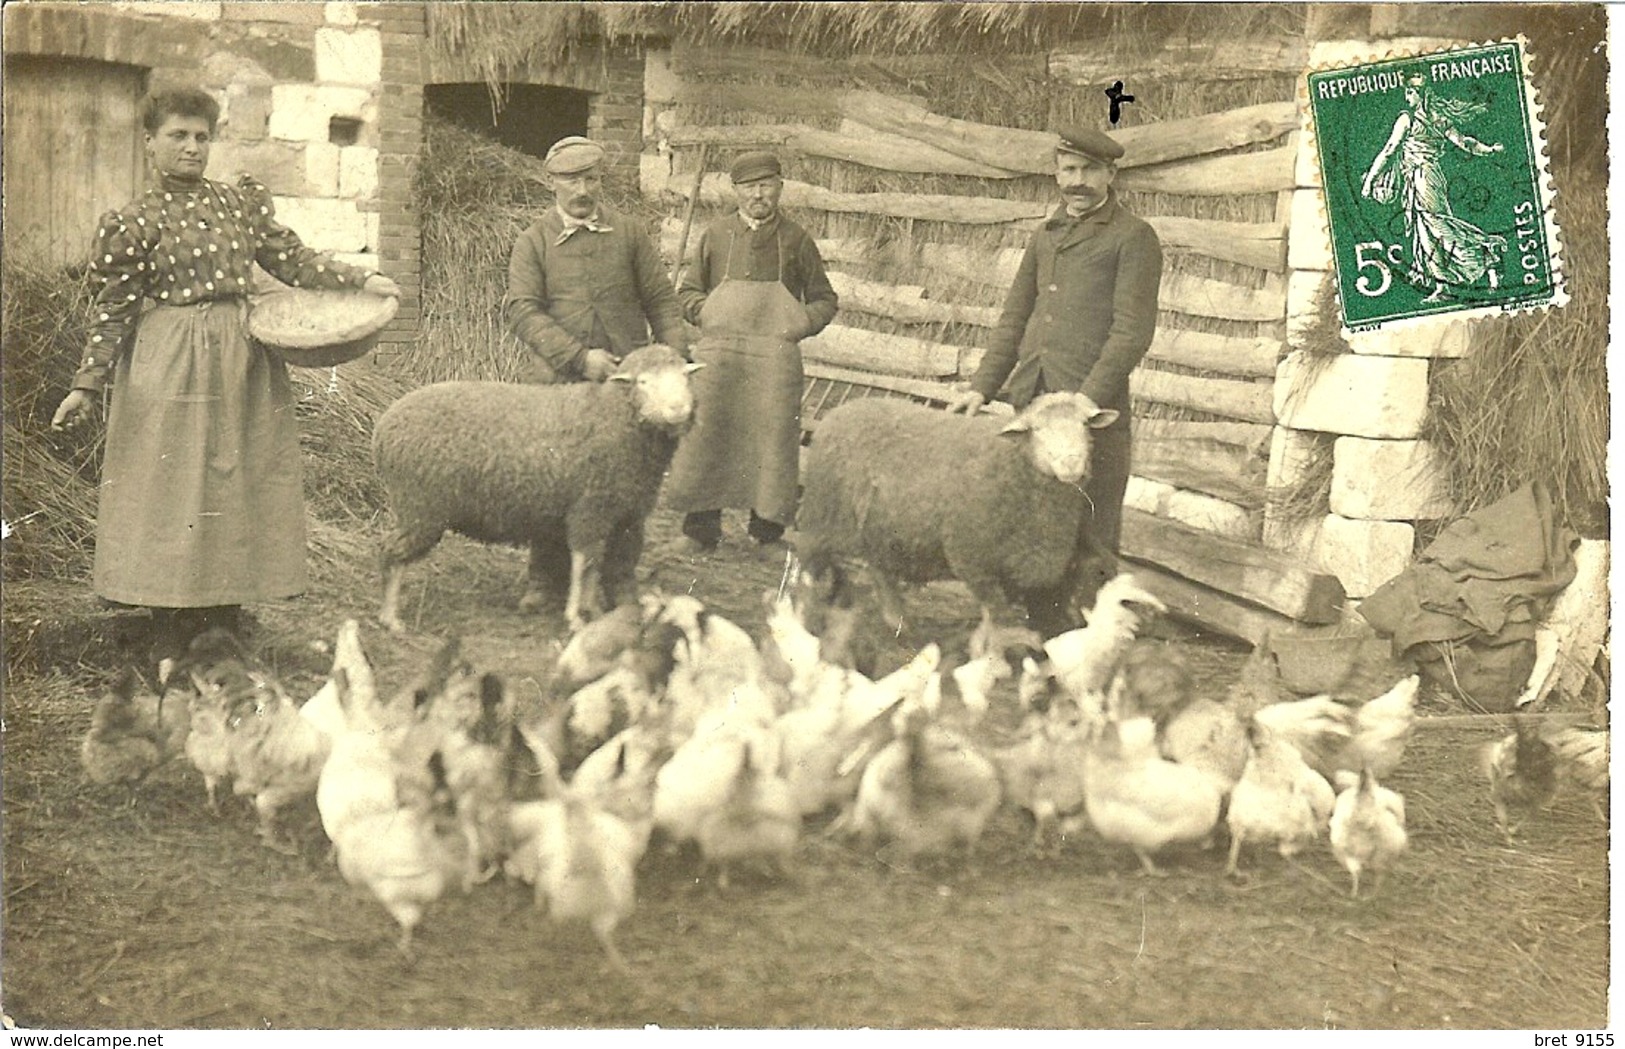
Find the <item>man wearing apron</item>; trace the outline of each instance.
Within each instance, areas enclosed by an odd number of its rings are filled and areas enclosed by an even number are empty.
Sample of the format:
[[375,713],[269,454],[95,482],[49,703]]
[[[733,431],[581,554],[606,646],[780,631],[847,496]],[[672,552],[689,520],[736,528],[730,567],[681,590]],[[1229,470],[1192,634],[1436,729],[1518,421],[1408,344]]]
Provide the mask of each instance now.
[[834,318],[838,304],[814,241],[802,227],[779,214],[778,203],[783,187],[779,161],[772,153],[752,152],[738,157],[730,171],[739,211],[714,222],[699,238],[677,292],[685,316],[702,329],[692,357],[709,366],[695,374],[696,425],[678,447],[666,489],[666,504],[685,513],[682,530],[695,549],[713,551],[721,539],[723,508],[749,508],[748,534],[765,548],[778,542],[793,516],[797,498],[803,376],[798,342],[822,330]]

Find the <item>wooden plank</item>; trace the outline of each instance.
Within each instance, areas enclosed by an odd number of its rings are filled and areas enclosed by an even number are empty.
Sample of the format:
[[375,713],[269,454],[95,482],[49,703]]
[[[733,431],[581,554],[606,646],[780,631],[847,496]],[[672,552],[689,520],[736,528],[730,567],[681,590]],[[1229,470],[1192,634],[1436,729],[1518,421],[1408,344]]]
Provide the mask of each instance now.
[[677,104],[706,108],[768,113],[778,117],[809,118],[841,117],[840,92],[809,91],[804,88],[787,88],[770,85],[701,81],[685,81],[678,86],[675,93]]
[[1102,86],[1124,78],[1132,91],[1133,80],[1195,77],[1204,80],[1252,79],[1265,75],[1302,73],[1308,62],[1308,42],[1301,34],[1248,40],[1168,41],[1158,51],[1126,61],[1120,49],[1103,45],[1097,49],[1077,48],[1049,54],[1048,72],[1051,79],[1075,85]]
[[1276,192],[1293,187],[1296,151],[1288,146],[1276,149],[1244,154],[1228,154],[1119,172],[1113,184],[1120,190],[1204,196],[1230,196],[1238,194]]
[[[912,219],[976,225],[993,225],[1044,217],[1053,206],[1048,203],[940,194],[916,194],[893,192],[869,193],[846,193],[795,180],[785,180],[781,203],[788,208],[806,208],[833,212],[871,214]],[[731,182],[725,173],[714,172],[705,174],[700,186],[701,204],[732,208],[735,203]],[[646,191],[666,193],[684,201],[694,191],[692,174],[675,173],[666,177],[663,187],[654,178]]]
[[943,404],[958,392],[958,387],[954,384],[837,367],[810,361],[804,367],[805,376],[896,392],[922,398]]
[[1267,459],[1273,428],[1269,425],[1245,422],[1165,419],[1141,417],[1135,420],[1135,436],[1137,441],[1143,437],[1173,440],[1197,440],[1217,442],[1241,448],[1251,456]]
[[[715,145],[729,147],[768,146],[781,145],[797,133],[809,129],[806,124],[766,123],[752,123],[733,125],[700,125],[682,124],[672,127],[662,135],[668,145],[674,148],[684,148],[702,145]],[[661,122],[657,120],[657,132]]]
[[958,372],[959,349],[953,346],[841,325],[831,325],[818,334],[802,342],[801,348],[804,360],[831,365],[906,376],[937,378],[953,376]]
[[1228,282],[1181,273],[1164,273],[1161,285],[1159,303],[1161,309],[1193,315],[1234,320],[1267,322],[1283,320],[1286,312],[1286,295],[1284,286],[1250,289]]
[[896,97],[868,91],[845,92],[835,101],[843,115],[876,129],[910,137],[948,152],[989,166],[1032,174],[1052,174],[1054,170],[1054,150],[1059,138],[1053,133],[1000,127],[952,118],[933,113],[920,104]]
[[1145,478],[1214,496],[1247,509],[1263,509],[1267,461],[1235,445],[1197,439],[1182,439],[1136,431],[1133,453],[1133,473]]
[[1117,163],[1120,170],[1145,167],[1233,149],[1273,140],[1296,129],[1299,119],[1296,102],[1289,100],[1263,103],[1199,116],[1124,127],[1110,133],[1125,148],[1125,154]]
[[777,146],[808,155],[829,158],[895,172],[959,175],[986,178],[1014,178],[1021,173],[972,161],[907,137],[881,131],[844,119],[839,130],[832,131],[803,124],[768,123],[712,126],[681,125],[671,128],[663,137],[671,148],[686,148],[703,144],[730,147],[760,147]]
[[1123,512],[1122,553],[1137,560],[1153,563],[1191,581],[1304,622],[1319,624],[1339,622],[1346,597],[1342,584],[1333,574],[1309,570],[1299,559],[1256,545],[1227,539],[1126,507]]
[[1190,376],[1140,367],[1130,374],[1130,390],[1132,398],[1177,406],[1256,423],[1273,423],[1272,384]]
[[850,309],[907,323],[964,323],[990,327],[998,322],[998,308],[970,306],[924,298],[924,288],[918,285],[893,285],[861,279],[837,270],[830,270],[828,274],[839,299],[842,310]]
[[1278,272],[1285,272],[1287,243],[1284,226],[1273,223],[1229,222],[1173,216],[1147,216],[1145,220],[1154,228],[1163,247]]
[[919,245],[919,258],[922,266],[945,275],[994,287],[1008,288],[1013,280],[1025,249],[1013,248],[989,249],[977,246],[937,243],[927,243]]
[[[1257,644],[1266,638],[1301,634],[1305,631],[1292,619],[1192,582],[1156,565],[1124,556],[1120,568],[1131,573],[1149,591],[1161,599],[1173,615],[1211,631]],[[1130,532],[1129,523],[1125,519],[1122,539],[1126,545]]]
[[1200,370],[1255,377],[1274,377],[1283,346],[1280,339],[1252,339],[1161,327],[1155,334],[1147,355],[1148,359]]

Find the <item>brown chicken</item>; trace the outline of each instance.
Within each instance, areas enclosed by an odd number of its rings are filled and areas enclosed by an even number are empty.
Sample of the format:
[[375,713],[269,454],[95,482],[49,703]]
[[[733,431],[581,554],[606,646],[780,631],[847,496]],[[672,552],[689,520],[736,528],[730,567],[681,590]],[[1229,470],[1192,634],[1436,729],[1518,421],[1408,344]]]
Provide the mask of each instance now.
[[147,716],[137,702],[140,679],[134,668],[126,668],[109,691],[97,703],[92,712],[92,723],[80,747],[81,764],[88,779],[98,785],[124,784],[132,788],[130,799],[133,803],[133,788],[166,758],[160,726]]

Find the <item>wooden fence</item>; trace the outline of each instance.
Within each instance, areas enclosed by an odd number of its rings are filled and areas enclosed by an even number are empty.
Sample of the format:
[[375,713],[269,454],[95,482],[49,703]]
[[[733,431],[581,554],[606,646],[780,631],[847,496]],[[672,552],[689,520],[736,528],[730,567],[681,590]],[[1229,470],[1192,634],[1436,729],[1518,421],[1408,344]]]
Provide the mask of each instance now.
[[[672,206],[660,240],[669,258],[676,254],[689,197],[698,192],[697,215],[734,206],[723,160],[701,173],[698,159],[769,146],[785,156],[789,169],[782,204],[814,233],[842,303],[837,323],[803,345],[809,380],[803,426],[851,396],[888,395],[940,402],[975,371],[1028,237],[1057,205],[1052,179],[1055,137],[1047,131],[977,122],[937,113],[922,100],[869,86],[910,79],[909,59],[860,58],[821,62],[749,48],[710,48],[651,55],[642,190]],[[1284,353],[1287,261],[1298,115],[1291,84],[1304,65],[1302,40],[1170,46],[1135,65],[1166,78],[1255,79],[1280,96],[1123,127],[1113,134],[1127,148],[1115,184],[1126,205],[1154,226],[1166,252],[1158,331],[1145,362],[1130,378],[1138,434],[1123,552],[1141,562],[1167,596],[1203,622],[1245,638],[1294,622],[1332,623],[1343,598],[1334,578],[1307,571],[1260,545],[1276,363]],[[1110,83],[1110,60],[1080,50],[1020,62],[1058,91]],[[823,170],[823,180],[793,176]]]

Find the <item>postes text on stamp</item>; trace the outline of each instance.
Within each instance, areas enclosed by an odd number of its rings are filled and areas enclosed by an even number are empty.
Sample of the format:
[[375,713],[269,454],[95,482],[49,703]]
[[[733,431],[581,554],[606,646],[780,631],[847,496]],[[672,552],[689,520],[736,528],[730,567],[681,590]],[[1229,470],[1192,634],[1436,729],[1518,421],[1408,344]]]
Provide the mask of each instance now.
[[1308,92],[1344,327],[1350,333],[1432,315],[1488,314],[1563,304],[1566,297],[1539,111],[1529,78],[1522,38],[1310,72]]

